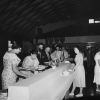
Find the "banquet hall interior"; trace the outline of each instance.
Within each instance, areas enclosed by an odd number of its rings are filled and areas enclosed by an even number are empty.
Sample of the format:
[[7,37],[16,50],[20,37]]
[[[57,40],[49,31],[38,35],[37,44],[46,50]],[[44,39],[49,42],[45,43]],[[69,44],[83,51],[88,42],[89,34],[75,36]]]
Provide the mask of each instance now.
[[[98,2],[94,0],[0,0],[0,100],[33,100],[32,97],[33,98],[37,98],[35,100],[58,100],[77,99],[98,98],[100,94],[100,84],[98,90],[97,92],[96,90],[96,84],[93,82],[94,78],[95,61],[94,59],[95,55],[100,48],[100,10],[99,2]],[[45,65],[50,67],[51,68],[46,68],[46,66],[44,70],[38,70],[38,74],[34,75],[33,73],[33,76],[15,83],[14,85],[8,87],[8,89],[3,89],[2,86],[3,82],[2,81],[2,73],[4,69],[4,64],[3,60],[4,54],[8,51],[9,44],[8,44],[10,40],[12,44],[20,45],[22,52],[18,55],[22,62],[24,58],[24,52],[28,50],[31,50],[36,49],[39,44],[43,44],[45,46],[43,47],[49,46],[51,47],[51,51],[55,46],[59,45],[61,47],[65,47],[69,55],[68,56],[68,65],[60,65],[60,64],[65,62],[62,62],[58,63],[57,68],[52,68],[52,65]],[[83,96],[81,97],[71,97],[70,94],[72,87],[72,83],[74,79],[74,72],[68,76],[65,75],[66,79],[64,78],[60,79],[60,78],[59,74],[66,69],[67,69],[66,66],[68,67],[72,66],[73,62],[75,66],[75,64],[74,57],[75,59],[75,54],[73,49],[76,45],[77,46],[81,48],[83,52],[84,58],[86,58],[83,62],[84,67],[85,71],[85,76],[86,86],[83,90]],[[79,93],[79,88],[75,88],[75,95]],[[49,97],[51,94],[52,98],[50,99]],[[65,84],[64,82],[66,82],[66,86]],[[23,88],[25,85],[25,89]],[[37,89],[35,88],[37,85]],[[44,93],[48,93],[44,95]],[[48,99],[46,97],[48,96]],[[22,86],[21,88],[19,87]]]

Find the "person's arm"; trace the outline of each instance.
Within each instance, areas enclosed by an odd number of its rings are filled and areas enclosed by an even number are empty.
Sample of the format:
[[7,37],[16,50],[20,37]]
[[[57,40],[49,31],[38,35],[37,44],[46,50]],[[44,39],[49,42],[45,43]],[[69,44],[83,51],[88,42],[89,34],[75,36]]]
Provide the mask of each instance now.
[[98,59],[98,63],[100,67],[100,59]]
[[20,75],[18,76],[29,77],[27,75],[22,73],[19,71],[17,66],[13,65],[12,66],[12,70],[13,70],[15,74]]

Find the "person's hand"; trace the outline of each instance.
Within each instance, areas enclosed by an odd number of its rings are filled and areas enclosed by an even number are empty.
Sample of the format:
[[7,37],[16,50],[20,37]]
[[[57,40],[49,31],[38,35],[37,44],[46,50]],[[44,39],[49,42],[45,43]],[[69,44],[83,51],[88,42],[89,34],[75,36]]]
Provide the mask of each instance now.
[[27,74],[24,74],[25,79],[26,78],[30,78],[29,77]]
[[21,78],[25,79],[28,78],[28,75],[20,73],[18,76]]

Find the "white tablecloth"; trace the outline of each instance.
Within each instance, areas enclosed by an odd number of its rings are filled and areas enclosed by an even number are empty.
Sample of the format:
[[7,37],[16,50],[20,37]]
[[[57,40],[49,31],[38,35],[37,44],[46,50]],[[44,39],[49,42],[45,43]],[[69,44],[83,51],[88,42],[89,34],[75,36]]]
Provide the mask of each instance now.
[[66,70],[69,69],[71,65],[69,64],[60,65],[62,64],[59,65],[62,66],[55,69],[49,69],[45,71],[33,76],[33,77],[23,80],[17,83],[13,86],[9,86],[8,91],[8,100],[62,100],[62,99],[64,96],[66,92],[67,91],[68,91],[70,87],[73,80],[73,73],[70,73],[64,76],[64,75],[61,74]]

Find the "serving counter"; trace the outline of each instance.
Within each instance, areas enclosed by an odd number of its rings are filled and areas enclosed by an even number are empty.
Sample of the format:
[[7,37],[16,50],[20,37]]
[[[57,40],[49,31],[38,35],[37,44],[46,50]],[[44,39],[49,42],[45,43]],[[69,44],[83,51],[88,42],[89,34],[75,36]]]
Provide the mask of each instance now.
[[[53,69],[51,68],[38,74],[34,75],[31,77],[20,81],[14,85],[13,86],[9,86],[8,89],[8,100],[62,100],[62,99],[65,95],[66,93],[69,89],[72,83],[73,79],[73,72],[68,72],[66,71],[68,70],[73,66],[70,64],[65,64],[63,63],[61,64],[55,69]],[[66,72],[68,73],[66,74],[63,73]]]

